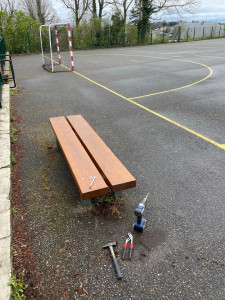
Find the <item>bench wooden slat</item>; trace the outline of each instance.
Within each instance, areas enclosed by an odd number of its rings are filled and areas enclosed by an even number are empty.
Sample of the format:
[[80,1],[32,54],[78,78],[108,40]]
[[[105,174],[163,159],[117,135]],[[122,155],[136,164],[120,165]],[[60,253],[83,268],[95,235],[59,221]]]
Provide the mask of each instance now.
[[[50,122],[54,131],[63,153],[66,159],[78,188],[80,192],[81,196],[83,200],[106,194],[110,190],[99,172],[89,156],[81,144],[79,140],[70,126],[65,117],[53,117],[55,118],[50,118]],[[91,183],[94,175],[96,178],[90,190],[89,187]]]
[[71,125],[85,149],[90,156],[93,161],[101,174],[112,191],[115,192],[134,187],[136,186],[136,180],[120,161],[102,140],[90,126],[86,121],[81,115],[75,115],[71,116],[67,116],[67,119]]

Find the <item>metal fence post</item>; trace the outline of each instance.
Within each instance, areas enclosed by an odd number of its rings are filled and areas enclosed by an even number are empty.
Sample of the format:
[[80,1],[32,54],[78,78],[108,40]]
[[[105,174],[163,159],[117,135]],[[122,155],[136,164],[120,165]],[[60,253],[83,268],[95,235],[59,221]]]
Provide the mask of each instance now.
[[110,47],[110,28],[108,31],[108,44]]
[[91,29],[91,47],[93,47],[93,31]]
[[[0,59],[3,59],[5,56],[6,52],[6,48],[4,40],[4,38],[0,35]],[[1,71],[0,73],[0,108],[2,108],[2,102],[1,104],[2,96],[2,88],[3,82],[1,74]],[[4,70],[4,63],[6,62],[2,61],[0,63],[0,69]],[[1,54],[2,54],[4,55],[1,56]]]
[[178,42],[180,42],[181,38],[181,26],[179,26],[178,29]]
[[187,42],[189,38],[189,28],[188,26],[187,33]]
[[193,40],[195,39],[195,27],[194,27]]
[[1,72],[0,73],[0,108],[2,108],[1,97],[2,99],[2,83],[3,85],[2,81]]
[[213,36],[213,25],[212,27],[211,34],[211,39]]
[[152,31],[151,29],[150,38],[150,43],[152,46]]
[[74,31],[72,29],[72,47],[75,48],[75,44],[74,35]]
[[124,28],[124,38],[123,36],[124,40],[123,43],[125,48],[126,44],[126,30]]
[[138,35],[137,40],[139,46],[140,44],[140,29],[138,27]]
[[205,27],[203,27],[203,39],[204,39]]
[[221,27],[220,25],[219,34],[219,38],[220,36],[221,31]]
[[162,43],[164,43],[164,27],[163,29],[163,34],[162,39]]
[[30,38],[30,34],[28,31],[27,34],[29,48],[30,54],[32,51],[31,42]]
[[[0,54],[7,54],[6,53],[6,49],[4,39],[0,34]],[[5,61],[3,61],[5,60],[1,61],[1,68],[4,69]],[[0,55],[0,59],[2,59],[5,57]]]

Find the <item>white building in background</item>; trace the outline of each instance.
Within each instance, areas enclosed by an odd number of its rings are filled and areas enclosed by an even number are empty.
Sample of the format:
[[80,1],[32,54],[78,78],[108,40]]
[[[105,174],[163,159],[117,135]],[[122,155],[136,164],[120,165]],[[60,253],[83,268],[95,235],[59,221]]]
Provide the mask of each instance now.
[[204,38],[215,37],[224,36],[225,32],[224,31],[224,24],[222,24],[215,22],[207,22],[204,21],[200,22],[180,22],[168,35],[170,38],[174,40],[174,39],[178,40],[180,34],[180,39],[183,40],[199,39]]

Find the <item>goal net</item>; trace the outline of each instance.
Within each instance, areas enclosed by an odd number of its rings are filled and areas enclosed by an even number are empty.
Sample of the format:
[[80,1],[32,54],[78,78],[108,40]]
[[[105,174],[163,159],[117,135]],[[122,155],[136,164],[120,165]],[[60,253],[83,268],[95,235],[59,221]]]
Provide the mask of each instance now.
[[74,71],[74,65],[72,47],[71,37],[70,24],[60,24],[40,25],[40,39],[42,51],[43,68],[51,72]]

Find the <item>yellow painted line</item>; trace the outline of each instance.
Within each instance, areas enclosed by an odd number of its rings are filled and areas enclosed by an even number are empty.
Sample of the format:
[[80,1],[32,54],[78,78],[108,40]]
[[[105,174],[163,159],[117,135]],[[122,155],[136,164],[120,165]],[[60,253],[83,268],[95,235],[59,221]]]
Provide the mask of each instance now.
[[125,100],[149,112],[150,113],[155,115],[177,126],[191,133],[196,136],[197,136],[210,143],[216,146],[225,150],[225,144],[220,144],[215,141],[204,136],[200,134],[195,131],[188,128],[158,113],[136,102],[131,99],[127,98],[124,96],[104,86],[85,76],[75,71],[72,72],[97,85],[112,93]]
[[176,88],[164,91],[153,93],[148,94],[140,96],[134,97],[132,97],[128,98],[132,100],[134,99],[138,99],[151,96],[156,95],[167,93],[175,91],[195,85],[204,81],[208,79],[213,73],[212,69],[208,66],[204,64],[187,60],[182,59],[170,58],[153,56],[135,55],[122,55],[125,56],[133,56],[149,58],[154,58],[164,60],[172,60],[184,62],[195,64],[202,66],[205,68],[207,68],[209,70],[209,74],[207,76],[200,80],[196,82],[192,83],[188,85],[183,86]]
[[[221,144],[193,130],[189,129],[189,128],[162,115],[128,98],[116,92],[97,82],[75,71],[71,71],[75,74],[104,89],[133,104],[164,120],[175,125],[196,136],[220,148],[224,150],[225,150],[225,144]],[[60,66],[62,66],[69,70],[71,70],[71,69],[63,65]]]
[[147,94],[145,95],[134,97],[128,98],[132,100],[134,99],[138,99],[146,97],[148,97],[161,94],[167,93],[175,91],[186,88],[193,86],[206,80],[211,76],[212,76],[213,72],[211,68],[208,66],[207,65],[195,62],[188,61],[184,60],[178,60],[181,61],[189,62],[200,65],[208,69],[209,70],[209,74],[205,77],[200,80],[190,84],[176,88],[159,92]]
[[133,62],[139,63],[137,62],[139,61],[134,60],[130,60]]

